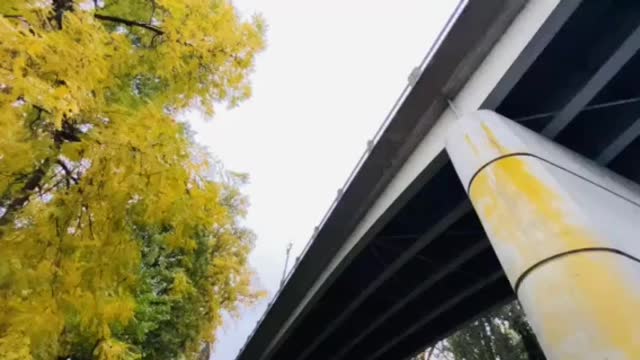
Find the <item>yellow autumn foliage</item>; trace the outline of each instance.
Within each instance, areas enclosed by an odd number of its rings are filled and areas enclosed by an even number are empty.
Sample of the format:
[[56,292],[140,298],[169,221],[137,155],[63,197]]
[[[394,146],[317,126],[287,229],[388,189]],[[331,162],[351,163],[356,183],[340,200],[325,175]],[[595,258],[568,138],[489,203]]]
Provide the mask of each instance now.
[[234,312],[239,303],[252,302],[260,295],[251,288],[251,272],[246,262],[254,236],[240,224],[247,204],[234,183],[225,181],[206,153],[194,144],[186,123],[177,120],[181,111],[196,107],[212,115],[219,104],[234,106],[251,95],[249,79],[256,54],[264,48],[264,24],[259,17],[244,21],[228,0],[111,0],[95,1],[67,0],[2,0],[0,8],[0,359],[43,359],[67,358],[128,359],[193,358],[206,341],[213,341],[223,311]]

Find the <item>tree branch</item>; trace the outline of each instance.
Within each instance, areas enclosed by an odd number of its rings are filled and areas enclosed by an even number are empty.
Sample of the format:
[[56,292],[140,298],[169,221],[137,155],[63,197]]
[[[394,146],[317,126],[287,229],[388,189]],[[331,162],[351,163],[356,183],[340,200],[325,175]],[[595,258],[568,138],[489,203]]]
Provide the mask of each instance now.
[[152,22],[155,15],[157,5],[155,0],[150,0],[152,9],[151,12],[149,20],[149,24],[150,23]]
[[[3,17],[9,19],[18,20],[26,26],[28,27],[29,31],[32,35],[36,34],[28,20],[23,16],[18,14],[0,14],[0,17]],[[0,89],[0,93],[1,92],[9,93],[12,87],[6,86],[4,88]]]
[[39,194],[40,196],[44,196],[45,195],[59,186],[65,179],[63,178],[61,178],[52,185],[48,187],[43,189]]
[[0,226],[8,224],[12,219],[15,212],[27,203],[31,194],[40,184],[50,167],[50,160],[47,159],[32,173],[21,190],[19,195],[10,201],[5,207],[5,211],[0,218]]
[[73,174],[71,170],[69,168],[62,160],[58,159],[57,158],[56,162],[64,171],[68,178],[69,178],[77,185],[79,182],[77,178],[73,176]]
[[[158,36],[160,35],[164,35],[164,31],[156,26],[141,22],[108,15],[100,14],[95,13],[93,17],[99,20],[122,24],[129,26],[144,28],[153,32]],[[58,24],[60,30],[62,27],[62,18],[64,11],[68,11],[71,9],[70,4],[59,0],[55,2],[56,6],[54,19]],[[0,16],[11,19],[17,19],[26,22],[26,20],[22,15],[12,14],[0,14]],[[152,1],[152,8],[151,21],[156,9],[155,1]]]
[[63,18],[65,11],[73,11],[73,0],[52,0],[53,4],[54,14],[53,19],[57,22],[59,31],[63,29]]
[[79,136],[79,130],[73,126],[70,122],[65,119],[62,124],[62,128],[58,130],[54,130],[53,133],[54,141],[58,147],[65,142],[80,142],[81,140]]
[[[40,187],[42,187],[43,180],[53,164],[56,163],[61,166],[67,175],[66,180],[72,179],[77,185],[78,179],[72,176],[73,172],[60,160],[54,160],[59,155],[56,153],[45,159],[40,165],[24,178],[24,184],[13,197],[9,196],[6,198],[0,198],[0,206],[3,206],[5,210],[0,217],[0,227],[9,224],[12,220],[16,212],[17,212],[28,203],[33,192]],[[79,142],[81,140],[77,133],[77,129],[67,121],[63,121],[62,129],[52,131],[55,150],[59,151],[63,142]],[[49,112],[45,109],[34,105],[38,111]]]
[[152,25],[140,22],[107,15],[99,14],[94,14],[94,18],[101,20],[106,21],[123,24],[129,26],[140,27],[151,31],[159,35],[163,35],[164,31],[157,27]]
[[89,205],[86,203],[84,203],[83,206],[84,211],[87,213],[87,216],[91,238],[95,240],[95,237],[93,229],[93,224],[92,215],[90,211]]
[[431,347],[426,356],[426,359],[424,360],[430,360],[435,349],[435,345]]

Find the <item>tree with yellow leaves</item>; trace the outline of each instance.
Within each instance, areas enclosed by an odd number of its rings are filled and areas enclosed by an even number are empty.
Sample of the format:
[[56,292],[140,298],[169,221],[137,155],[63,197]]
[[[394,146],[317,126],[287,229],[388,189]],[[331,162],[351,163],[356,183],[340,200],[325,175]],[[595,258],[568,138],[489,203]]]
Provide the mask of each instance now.
[[249,78],[256,53],[263,49],[264,24],[258,17],[243,21],[228,0],[2,0],[0,10],[0,359],[155,359],[195,358],[206,343],[214,341],[215,329],[220,326],[222,312],[234,312],[240,303],[251,303],[259,295],[251,287],[247,257],[253,242],[252,233],[241,225],[247,202],[238,189],[245,178],[226,173],[212,165],[208,155],[193,143],[187,124],[176,119],[182,110],[196,107],[212,115],[216,104],[235,105],[250,96]]

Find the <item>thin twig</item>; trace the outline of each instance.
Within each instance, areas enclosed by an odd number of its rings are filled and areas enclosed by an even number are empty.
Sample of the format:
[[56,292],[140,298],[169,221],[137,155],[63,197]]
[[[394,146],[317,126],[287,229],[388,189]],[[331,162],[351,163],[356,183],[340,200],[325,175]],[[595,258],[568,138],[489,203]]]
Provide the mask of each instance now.
[[57,158],[56,162],[59,166],[60,165],[66,174],[68,178],[71,178],[76,185],[78,185],[79,181],[76,177],[73,176],[73,173],[69,168],[62,160],[58,159]]
[[118,23],[130,26],[139,27],[149,30],[159,35],[163,35],[164,31],[157,27],[152,25],[140,22],[107,15],[99,14],[94,14],[95,18],[100,20]]
[[149,24],[151,24],[155,15],[156,7],[156,1],[154,0],[150,0],[152,8],[149,20]]
[[435,349],[435,345],[433,346],[432,346],[428,352],[425,360],[430,360],[433,353]]
[[95,236],[93,230],[93,223],[91,214],[89,206],[86,202],[83,206],[87,214],[88,224],[89,222],[89,228],[91,236],[92,239],[95,240]]
[[49,187],[43,190],[42,191],[40,195],[42,196],[47,194],[48,193],[52,190],[58,187],[65,179],[63,178],[61,179],[60,179],[52,185]]

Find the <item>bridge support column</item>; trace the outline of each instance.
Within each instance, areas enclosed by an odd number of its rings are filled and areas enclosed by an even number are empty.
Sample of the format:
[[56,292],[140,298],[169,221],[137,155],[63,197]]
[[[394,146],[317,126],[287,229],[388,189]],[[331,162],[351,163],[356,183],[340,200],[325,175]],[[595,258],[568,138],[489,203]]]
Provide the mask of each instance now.
[[640,187],[510,120],[490,111],[477,111],[460,119],[459,126],[448,135],[446,148],[503,267],[548,358],[553,360],[640,359]]

